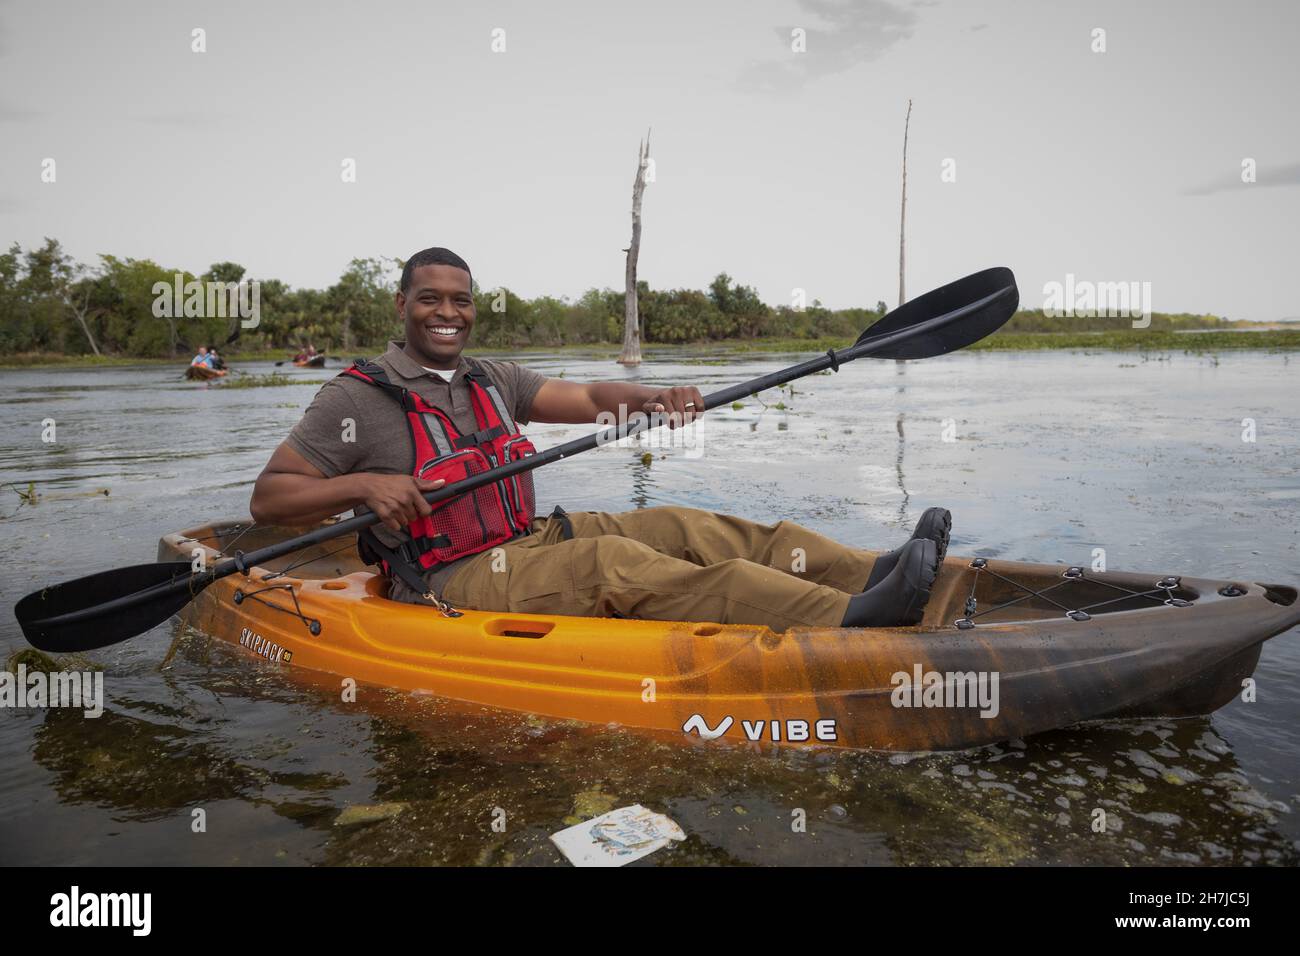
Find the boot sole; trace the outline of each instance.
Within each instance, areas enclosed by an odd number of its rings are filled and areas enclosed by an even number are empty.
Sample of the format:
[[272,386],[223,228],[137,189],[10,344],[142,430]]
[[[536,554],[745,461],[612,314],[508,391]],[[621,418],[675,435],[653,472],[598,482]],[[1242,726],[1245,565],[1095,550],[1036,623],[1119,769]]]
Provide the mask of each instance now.
[[921,517],[913,533],[913,539],[928,539],[935,543],[938,555],[937,560],[940,565],[945,558],[950,536],[952,520],[950,510],[939,507],[933,507],[926,510]]
[[905,570],[905,577],[914,588],[914,592],[901,618],[901,626],[913,626],[921,622],[939,571],[940,563],[937,544],[931,539],[921,539],[921,547],[912,549],[910,554],[906,555],[908,566]]
[[[932,507],[925,510],[916,525],[909,541],[922,540],[931,540],[936,546],[938,555],[937,562],[941,567],[949,542],[952,520],[950,511],[941,507]],[[886,577],[888,572],[882,573],[880,562],[874,565],[862,591],[866,592]],[[894,570],[892,565],[889,570]]]

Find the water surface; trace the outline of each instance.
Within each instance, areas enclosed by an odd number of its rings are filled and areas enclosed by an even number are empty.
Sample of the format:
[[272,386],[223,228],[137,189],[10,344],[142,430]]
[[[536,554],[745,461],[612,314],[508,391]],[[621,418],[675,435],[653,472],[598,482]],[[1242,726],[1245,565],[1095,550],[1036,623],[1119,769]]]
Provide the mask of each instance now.
[[[107,710],[97,721],[69,711],[0,710],[0,862],[78,864],[560,864],[547,835],[606,809],[639,802],[675,818],[689,838],[636,864],[1298,863],[1300,633],[1294,631],[1266,643],[1257,673],[1258,697],[1203,719],[1096,724],[959,754],[889,755],[727,747],[536,718],[366,687],[355,705],[340,702],[336,683],[254,667],[240,650],[169,625],[90,656],[106,669]],[[910,364],[864,361],[710,415],[697,436],[700,453],[682,449],[605,448],[538,472],[538,506],[613,510],[676,504],[738,513],[760,521],[791,519],[849,543],[876,548],[899,543],[924,508],[939,503],[954,511],[953,553],[1087,565],[1101,547],[1111,568],[1292,583],[1300,579],[1300,425],[1293,414],[1300,394],[1289,356],[1041,352],[962,354]],[[0,479],[46,495],[36,506],[0,488],[0,523],[11,557],[0,569],[0,602],[7,608],[37,586],[118,565],[151,561],[161,534],[245,513],[252,480],[316,391],[312,385],[241,389],[181,382],[179,368],[0,370]],[[549,375],[721,387],[791,364],[798,356],[733,356],[697,350],[654,353],[639,371],[576,354],[530,355],[526,363]],[[351,828],[333,825],[344,806],[402,803],[397,817]],[[6,656],[25,645],[9,611],[0,620],[0,651]],[[587,433],[574,426],[533,426],[540,447]],[[299,382],[319,381],[331,371],[288,369]],[[42,420],[55,419],[58,443],[41,443]],[[206,811],[207,833],[191,832],[193,809]],[[1107,833],[1092,832],[1095,809],[1107,810]],[[1244,420],[1253,420],[1256,441],[1242,442]],[[491,828],[496,809],[505,811],[505,833]],[[796,811],[807,817],[806,833],[791,828]]]

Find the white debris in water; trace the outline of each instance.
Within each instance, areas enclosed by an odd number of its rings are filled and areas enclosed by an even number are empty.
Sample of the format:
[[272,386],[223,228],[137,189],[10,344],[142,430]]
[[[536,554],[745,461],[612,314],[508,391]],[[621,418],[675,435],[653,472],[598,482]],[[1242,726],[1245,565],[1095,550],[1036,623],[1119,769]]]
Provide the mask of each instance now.
[[685,841],[685,832],[669,818],[636,804],[611,811],[551,835],[550,839],[567,859],[576,866],[619,867],[648,855],[675,841]]

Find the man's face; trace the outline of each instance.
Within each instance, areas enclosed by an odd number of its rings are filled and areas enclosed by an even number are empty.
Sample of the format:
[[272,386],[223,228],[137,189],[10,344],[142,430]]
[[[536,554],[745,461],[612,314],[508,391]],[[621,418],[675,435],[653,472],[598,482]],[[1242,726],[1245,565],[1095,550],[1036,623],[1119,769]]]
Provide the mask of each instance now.
[[410,287],[407,293],[398,292],[396,298],[397,308],[404,321],[407,348],[413,351],[425,366],[436,368],[454,368],[465,346],[476,316],[469,273],[450,265],[426,265],[413,270]]

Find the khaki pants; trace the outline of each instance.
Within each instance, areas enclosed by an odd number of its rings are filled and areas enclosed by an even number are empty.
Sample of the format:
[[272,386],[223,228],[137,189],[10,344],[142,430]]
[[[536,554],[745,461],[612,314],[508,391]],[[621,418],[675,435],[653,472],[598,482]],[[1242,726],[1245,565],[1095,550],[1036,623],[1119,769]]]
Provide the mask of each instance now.
[[851,595],[863,590],[876,554],[847,547],[789,521],[763,525],[735,517],[681,507],[662,507],[621,513],[576,512],[569,515],[574,537],[565,541],[562,521],[554,517],[534,520],[532,534],[476,556],[451,576],[441,596],[453,606],[493,611],[767,625],[778,630],[797,625],[840,625]]

